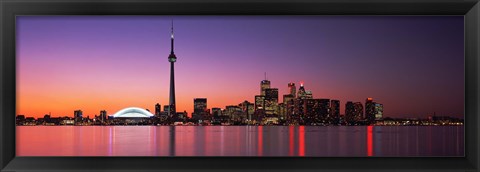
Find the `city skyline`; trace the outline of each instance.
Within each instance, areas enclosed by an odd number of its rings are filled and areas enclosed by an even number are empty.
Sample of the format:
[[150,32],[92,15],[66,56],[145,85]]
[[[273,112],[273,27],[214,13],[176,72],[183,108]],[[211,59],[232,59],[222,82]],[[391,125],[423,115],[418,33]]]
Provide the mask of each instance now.
[[[417,49],[418,43],[425,44],[425,36],[418,38],[397,38],[390,40],[392,44],[402,40],[403,49],[389,45],[380,51],[387,51],[389,47],[399,53],[413,49],[419,52],[437,50],[430,55],[444,58],[435,58],[420,56],[413,57],[416,63],[410,64],[412,59],[397,59],[394,64],[378,57],[370,58],[365,57],[376,53],[357,48],[362,44],[352,44],[351,50],[358,53],[362,52],[360,60],[329,57],[322,53],[292,43],[301,39],[300,43],[318,41],[285,26],[286,22],[273,18],[259,19],[244,17],[234,17],[231,21],[223,17],[173,17],[178,27],[177,53],[182,57],[177,65],[177,112],[187,111],[190,117],[193,110],[193,99],[200,97],[209,99],[208,108],[236,105],[244,100],[255,102],[253,96],[259,94],[259,85],[250,83],[263,77],[263,73],[267,72],[273,88],[278,88],[279,102],[282,102],[282,95],[287,94],[287,83],[293,82],[298,84],[303,81],[307,90],[312,90],[314,98],[340,99],[340,113],[344,114],[346,101],[361,102],[367,97],[372,97],[387,105],[385,109],[385,117],[402,117],[406,114],[416,117],[423,117],[434,112],[463,118],[463,60],[456,59],[458,55],[463,59],[463,25],[459,34],[457,25],[461,18],[449,16],[440,20],[436,17],[409,18],[416,24],[421,24],[426,21],[447,27],[426,36],[442,35],[456,30],[445,38],[436,38],[439,45],[424,45],[427,49]],[[168,65],[163,62],[168,43],[165,38],[166,24],[170,24],[167,18],[155,17],[95,17],[18,17],[18,36],[17,48],[19,61],[17,114],[39,117],[49,113],[53,116],[63,116],[72,114],[72,109],[84,109],[85,115],[93,115],[104,109],[111,114],[126,107],[135,106],[153,110],[156,103],[166,105],[168,101]],[[317,23],[328,22],[343,26],[357,24],[358,20],[365,20],[369,22],[387,22],[384,17],[374,17],[358,18],[350,21],[348,17],[333,17],[319,18],[290,17],[292,23],[302,23],[308,26],[302,29],[312,29],[311,36],[322,35],[320,31],[313,31],[312,27],[317,27]],[[276,57],[275,52],[283,42],[291,50],[282,53],[302,55],[293,61],[286,55]],[[256,33],[250,37],[248,32],[262,32],[275,46],[264,44],[255,44],[248,46],[248,42],[261,40]],[[344,71],[342,64],[364,67],[375,67],[380,69]],[[220,44],[228,44],[220,47],[229,50],[231,58],[218,51]],[[248,30],[243,32],[226,25],[233,24],[238,27],[246,23],[250,25],[241,28]],[[49,49],[39,44],[42,40],[57,45]],[[219,28],[207,25],[200,25],[199,21],[206,21],[217,25],[225,25]],[[374,45],[361,45],[367,47],[376,45],[385,40],[377,41],[369,37],[368,42]],[[404,34],[421,26],[407,25]],[[79,56],[77,52],[88,59],[67,57],[70,61],[60,58],[68,56]],[[413,23],[403,17],[397,17],[396,22]],[[282,25],[289,29],[270,30],[277,25]],[[324,42],[315,42],[325,45],[339,39],[328,39]],[[89,57],[80,49],[93,50]],[[88,45],[91,40],[99,41],[92,48]],[[421,28],[419,32],[425,35],[429,28]],[[198,39],[207,41],[209,43],[197,44]],[[33,25],[41,31],[28,30]],[[365,71],[369,77],[364,78],[360,71]],[[189,25],[201,28],[187,30]],[[386,36],[378,33],[367,32],[371,35]],[[295,33],[293,37],[283,36],[287,33]],[[132,30],[142,31],[147,33],[137,34]],[[216,34],[201,34],[209,30]],[[115,40],[102,39],[102,34],[107,38],[114,38]],[[233,35],[229,32],[238,32],[239,37]],[[220,41],[231,38],[237,38],[232,41]],[[461,54],[457,50],[461,41]],[[363,29],[368,28],[380,29],[361,25]],[[34,74],[51,77],[34,77]],[[405,100],[414,100],[419,102],[405,102]],[[102,50],[99,44],[108,47]],[[388,86],[401,87],[395,90]],[[308,58],[302,58],[306,51]],[[242,67],[237,64],[251,64]],[[344,63],[349,59],[353,63]],[[282,65],[273,65],[278,61]],[[403,82],[395,81],[395,77]],[[461,39],[455,37],[461,34]],[[349,38],[354,42],[359,40]],[[244,52],[252,50],[251,54]],[[407,43],[415,44],[410,47]],[[41,26],[37,24],[47,22]],[[86,25],[93,28],[86,29]],[[82,48],[75,48],[75,44]],[[242,54],[246,58],[239,58]],[[258,50],[271,50],[265,52]],[[327,80],[334,78],[339,80]]]

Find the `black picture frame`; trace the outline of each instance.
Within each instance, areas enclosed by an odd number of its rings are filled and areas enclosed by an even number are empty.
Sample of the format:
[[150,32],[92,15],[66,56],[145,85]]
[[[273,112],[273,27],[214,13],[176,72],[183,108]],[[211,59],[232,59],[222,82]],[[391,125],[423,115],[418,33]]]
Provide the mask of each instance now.
[[[0,0],[0,50],[1,54],[0,69],[0,141],[0,171],[117,171],[121,170],[138,171],[262,171],[414,171],[479,171],[480,158],[479,138],[479,101],[480,31],[480,5],[479,0],[227,0],[102,0]],[[15,111],[16,97],[15,28],[15,17],[19,15],[464,15],[465,19],[465,157],[422,157],[410,158],[352,157],[348,158],[340,157],[15,157]]]

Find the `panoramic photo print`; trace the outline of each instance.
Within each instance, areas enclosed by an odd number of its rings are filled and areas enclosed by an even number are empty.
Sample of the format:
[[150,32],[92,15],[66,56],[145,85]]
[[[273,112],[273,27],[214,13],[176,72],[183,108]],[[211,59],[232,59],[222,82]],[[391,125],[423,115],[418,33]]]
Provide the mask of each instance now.
[[16,16],[16,156],[223,156],[332,157],[464,157],[464,16]]

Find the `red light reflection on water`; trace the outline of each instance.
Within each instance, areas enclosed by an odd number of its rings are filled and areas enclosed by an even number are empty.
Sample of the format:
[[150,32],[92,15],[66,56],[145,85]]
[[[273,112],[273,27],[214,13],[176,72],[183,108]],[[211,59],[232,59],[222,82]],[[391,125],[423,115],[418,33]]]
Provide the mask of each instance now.
[[373,126],[367,126],[367,156],[373,156]]
[[299,156],[305,156],[305,133],[304,126],[299,126]]
[[289,155],[292,156],[294,155],[294,128],[296,127],[292,126],[289,126]]
[[258,136],[257,141],[258,139],[258,146],[257,144],[258,148],[257,153],[258,156],[262,156],[263,152],[263,126],[258,126]]

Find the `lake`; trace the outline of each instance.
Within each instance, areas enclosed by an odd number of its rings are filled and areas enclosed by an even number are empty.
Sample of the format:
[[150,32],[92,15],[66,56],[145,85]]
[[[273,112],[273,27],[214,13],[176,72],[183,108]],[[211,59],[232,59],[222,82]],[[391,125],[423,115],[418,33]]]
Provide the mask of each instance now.
[[17,126],[16,149],[17,156],[306,156],[339,157],[364,157],[368,156],[391,157],[416,156],[464,156],[464,126],[458,126]]

